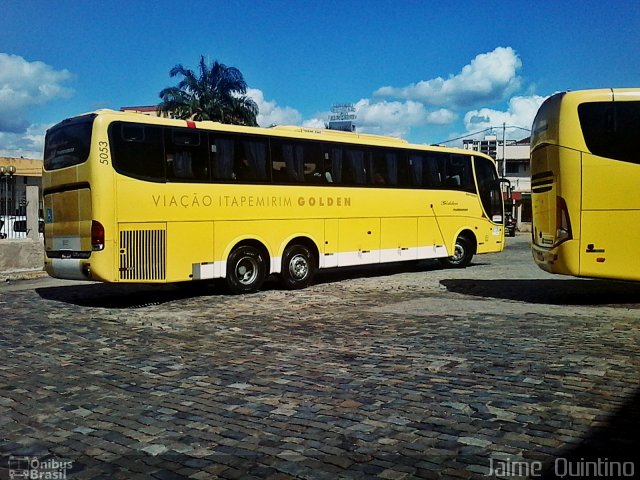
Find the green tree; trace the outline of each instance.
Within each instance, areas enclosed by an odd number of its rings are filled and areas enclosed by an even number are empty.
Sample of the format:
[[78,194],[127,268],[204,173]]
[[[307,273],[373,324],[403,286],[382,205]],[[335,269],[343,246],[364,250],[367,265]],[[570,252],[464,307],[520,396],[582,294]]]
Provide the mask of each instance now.
[[242,74],[237,68],[227,66],[216,61],[209,65],[205,62],[204,56],[201,56],[198,74],[180,64],[172,68],[169,73],[171,77],[182,76],[182,80],[176,86],[163,89],[159,94],[161,101],[158,106],[159,111],[170,115],[176,118],[200,121],[205,120],[217,121],[222,123],[257,126],[256,118],[259,111],[257,104],[250,98],[246,96],[247,86]]

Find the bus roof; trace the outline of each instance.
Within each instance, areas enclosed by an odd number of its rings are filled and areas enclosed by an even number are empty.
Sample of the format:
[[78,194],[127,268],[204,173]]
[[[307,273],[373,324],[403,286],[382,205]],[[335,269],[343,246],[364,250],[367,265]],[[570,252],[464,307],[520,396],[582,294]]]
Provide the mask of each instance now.
[[319,135],[335,137],[341,137],[347,139],[351,139],[355,138],[372,141],[381,141],[387,143],[391,142],[391,143],[395,142],[404,145],[409,144],[406,140],[399,138],[379,135],[365,134],[336,130],[325,129],[286,125],[279,125],[270,128],[273,130],[279,130],[303,133],[310,133],[315,135]]
[[608,88],[606,89],[591,89],[559,92],[546,99],[540,107],[535,117],[532,128],[531,151],[545,144],[561,145],[583,151],[588,151],[584,141],[578,116],[578,106],[585,103],[598,102],[627,101],[640,101],[640,88]]

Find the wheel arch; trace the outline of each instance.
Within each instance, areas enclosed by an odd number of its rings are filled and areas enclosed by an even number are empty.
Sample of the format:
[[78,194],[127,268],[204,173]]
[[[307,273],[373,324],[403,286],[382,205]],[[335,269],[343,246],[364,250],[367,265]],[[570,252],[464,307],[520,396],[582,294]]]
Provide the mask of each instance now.
[[[246,237],[244,238],[236,239],[235,241],[230,243],[226,249],[224,254],[225,264],[230,254],[236,249],[242,246],[250,246],[255,248],[259,250],[264,257],[266,266],[270,266],[272,257],[266,244],[263,240],[253,237]],[[226,268],[221,272],[226,278]]]
[[475,255],[477,254],[477,250],[478,244],[477,238],[475,234],[471,229],[467,227],[460,230],[454,238],[452,244],[450,245],[451,249],[450,251],[453,252],[455,249],[455,243],[457,239],[461,237],[467,239],[470,243],[472,247],[472,254]]
[[[314,257],[315,263],[315,267],[319,269],[320,257],[320,251],[315,241],[310,236],[304,235],[299,235],[289,238],[285,243],[284,241],[280,253],[280,259],[284,258],[284,253],[286,249],[293,245],[303,245],[309,248]],[[280,272],[282,262],[280,260],[279,271],[275,273],[278,273]]]

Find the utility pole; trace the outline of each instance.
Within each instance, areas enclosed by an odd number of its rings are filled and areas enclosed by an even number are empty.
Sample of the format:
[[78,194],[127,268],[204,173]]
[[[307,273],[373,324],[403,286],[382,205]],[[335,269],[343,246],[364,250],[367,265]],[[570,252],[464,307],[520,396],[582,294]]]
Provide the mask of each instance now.
[[506,136],[506,123],[503,122],[503,137],[502,146],[503,166],[502,164],[503,170],[503,177],[506,177],[506,158],[505,154]]

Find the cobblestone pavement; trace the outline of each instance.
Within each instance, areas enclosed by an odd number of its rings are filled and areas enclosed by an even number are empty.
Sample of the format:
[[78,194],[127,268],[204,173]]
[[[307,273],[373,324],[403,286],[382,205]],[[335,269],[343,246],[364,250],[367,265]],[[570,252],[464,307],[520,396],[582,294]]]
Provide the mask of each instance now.
[[328,478],[477,478],[497,474],[562,476],[570,467],[575,475],[592,459],[613,462],[629,474],[640,430],[640,333],[640,285],[556,277],[538,270],[531,260],[526,233],[508,240],[504,253],[476,257],[470,268],[444,271],[435,262],[356,269],[321,275],[316,285],[302,291],[286,292],[270,281],[262,292],[246,296],[227,296],[214,287],[191,289],[175,286],[127,286],[62,282],[44,278],[0,284],[0,479],[30,470],[80,479],[133,478]]

